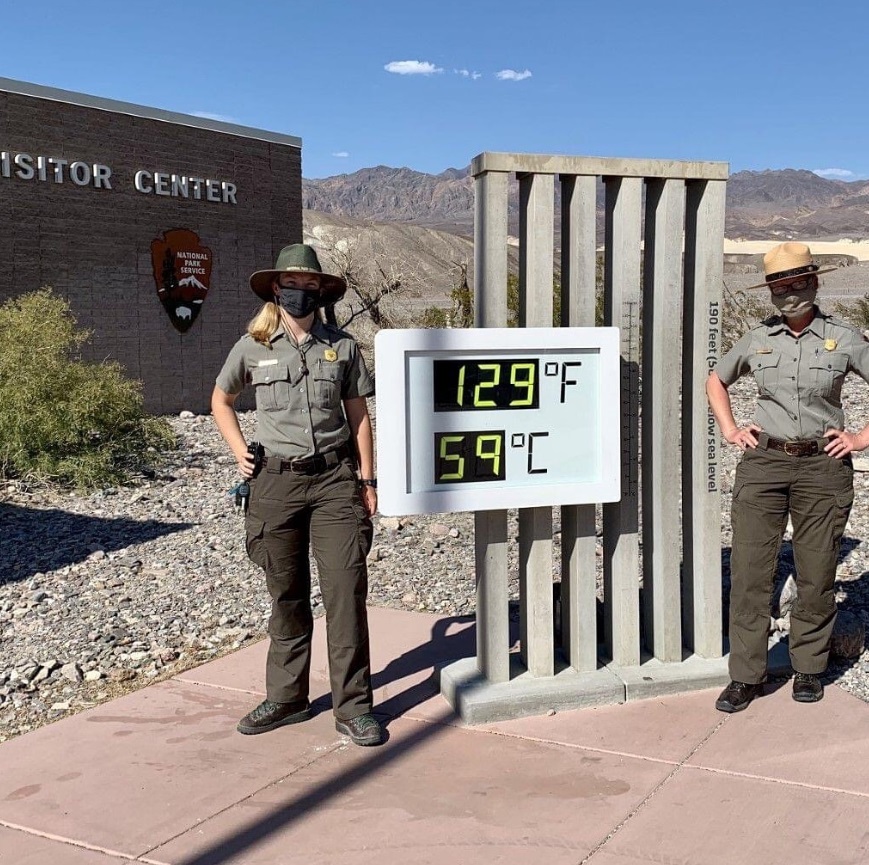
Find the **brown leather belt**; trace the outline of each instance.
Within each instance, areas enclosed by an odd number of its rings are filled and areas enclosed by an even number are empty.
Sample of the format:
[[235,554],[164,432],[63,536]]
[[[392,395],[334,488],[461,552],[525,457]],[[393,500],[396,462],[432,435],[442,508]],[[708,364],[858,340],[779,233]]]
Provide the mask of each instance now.
[[768,438],[766,445],[768,449],[779,451],[791,456],[800,457],[817,455],[819,453],[823,453],[823,446],[817,439],[788,441],[771,438]]
[[290,460],[280,459],[276,457],[264,458],[263,463],[263,468],[275,472],[291,471],[297,474],[309,476],[316,475],[336,466],[343,460],[349,458],[354,458],[355,453],[349,444],[344,444],[333,450],[323,453],[317,453],[307,457]]

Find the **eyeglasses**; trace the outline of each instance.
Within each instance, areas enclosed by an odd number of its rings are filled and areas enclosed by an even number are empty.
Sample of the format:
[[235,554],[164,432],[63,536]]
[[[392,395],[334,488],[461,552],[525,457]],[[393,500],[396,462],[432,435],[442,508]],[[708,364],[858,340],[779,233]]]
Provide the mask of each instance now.
[[775,296],[783,296],[791,293],[804,291],[814,287],[815,276],[810,276],[801,279],[784,283],[780,283],[770,284],[771,293]]

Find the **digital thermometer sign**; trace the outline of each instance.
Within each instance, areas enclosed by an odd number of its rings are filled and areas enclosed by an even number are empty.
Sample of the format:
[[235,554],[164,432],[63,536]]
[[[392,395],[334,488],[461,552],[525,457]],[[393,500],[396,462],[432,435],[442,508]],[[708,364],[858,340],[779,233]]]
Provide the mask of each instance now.
[[376,336],[377,439],[380,512],[386,514],[427,513],[611,501],[619,499],[619,377],[618,328],[538,328],[530,329],[383,330]]

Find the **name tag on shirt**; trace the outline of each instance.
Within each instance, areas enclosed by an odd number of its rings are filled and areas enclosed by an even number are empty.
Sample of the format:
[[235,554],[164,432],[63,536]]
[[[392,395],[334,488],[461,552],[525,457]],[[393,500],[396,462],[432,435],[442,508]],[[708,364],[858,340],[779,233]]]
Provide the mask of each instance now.
[[264,367],[278,364],[278,359],[269,359],[267,360],[262,360],[258,361],[257,366],[260,367]]

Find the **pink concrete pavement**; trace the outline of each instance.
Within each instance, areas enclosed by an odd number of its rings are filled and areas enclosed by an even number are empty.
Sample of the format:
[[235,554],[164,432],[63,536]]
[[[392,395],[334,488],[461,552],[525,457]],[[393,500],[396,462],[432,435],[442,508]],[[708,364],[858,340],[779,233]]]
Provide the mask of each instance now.
[[473,621],[373,608],[371,617],[377,708],[389,722],[389,741],[379,749],[355,748],[333,730],[321,622],[317,626],[311,693],[320,712],[311,722],[248,738],[235,733],[234,722],[262,697],[263,643],[0,745],[0,865],[115,865],[129,861],[165,865],[424,865],[428,863],[530,865],[647,865],[651,862],[708,865],[780,861],[795,865],[869,865],[869,706],[833,686],[819,705],[794,704],[787,685],[759,700],[741,715],[725,716],[714,711],[712,691],[467,728],[449,710],[431,683],[432,665],[473,653]]

